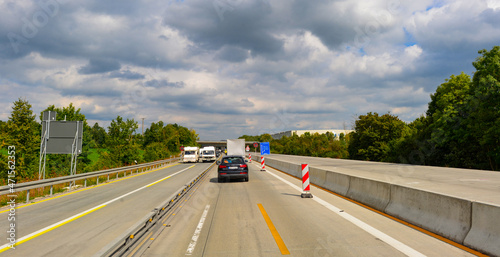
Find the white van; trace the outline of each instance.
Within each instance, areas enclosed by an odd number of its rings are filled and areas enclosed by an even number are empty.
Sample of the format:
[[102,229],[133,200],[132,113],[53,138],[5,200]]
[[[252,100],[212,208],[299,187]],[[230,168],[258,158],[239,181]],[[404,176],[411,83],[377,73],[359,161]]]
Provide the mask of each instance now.
[[197,147],[184,147],[182,162],[186,163],[187,162],[198,162],[198,154],[199,148]]
[[216,156],[215,147],[213,146],[207,146],[200,149],[200,153],[201,152],[199,159],[203,162],[208,161],[214,161],[216,160]]

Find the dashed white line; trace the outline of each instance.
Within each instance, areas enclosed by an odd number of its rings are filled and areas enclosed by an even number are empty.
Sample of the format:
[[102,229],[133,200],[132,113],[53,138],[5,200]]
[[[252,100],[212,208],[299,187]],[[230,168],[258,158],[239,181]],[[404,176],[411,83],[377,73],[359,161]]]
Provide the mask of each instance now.
[[204,224],[210,205],[207,205],[204,211],[196,228],[191,241],[187,248],[186,255],[192,255],[192,254],[194,250],[198,239]]

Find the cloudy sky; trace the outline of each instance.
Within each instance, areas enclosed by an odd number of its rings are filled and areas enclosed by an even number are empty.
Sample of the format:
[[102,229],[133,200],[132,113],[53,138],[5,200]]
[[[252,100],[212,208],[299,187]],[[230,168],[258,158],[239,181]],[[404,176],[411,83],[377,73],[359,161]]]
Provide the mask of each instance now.
[[407,0],[334,1],[320,0],[120,0],[42,0],[38,1],[0,0],[0,120],[8,120],[13,102],[20,97],[29,101],[37,114],[50,105],[64,107],[72,103],[83,111],[91,126],[96,122],[105,127],[118,115],[139,121],[144,118],[147,126],[152,122],[176,123],[196,130],[202,139],[215,140],[297,129],[349,129],[357,116],[368,112],[391,113],[406,121],[412,121],[426,111],[431,93],[452,74],[472,74],[474,70],[471,64],[478,55],[476,51],[500,45],[500,0],[413,1]]

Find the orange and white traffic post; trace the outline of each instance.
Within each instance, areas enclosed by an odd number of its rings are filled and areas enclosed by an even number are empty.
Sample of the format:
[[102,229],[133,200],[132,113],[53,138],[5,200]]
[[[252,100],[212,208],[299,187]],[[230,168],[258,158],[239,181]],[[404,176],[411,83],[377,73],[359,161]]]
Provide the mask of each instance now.
[[249,155],[249,163],[253,162],[252,161],[252,158],[250,153]]
[[301,195],[302,198],[313,198],[313,196],[310,192],[310,188],[309,171],[309,165],[307,164],[303,164],[301,165],[302,169],[302,189],[303,191]]
[[261,156],[261,171],[266,171],[265,168],[265,160],[264,156]]

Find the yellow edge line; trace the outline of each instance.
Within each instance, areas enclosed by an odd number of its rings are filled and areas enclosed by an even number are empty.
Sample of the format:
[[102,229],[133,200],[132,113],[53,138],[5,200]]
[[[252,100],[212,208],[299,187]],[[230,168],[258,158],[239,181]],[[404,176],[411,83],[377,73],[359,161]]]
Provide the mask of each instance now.
[[271,233],[275,240],[280,250],[282,255],[289,255],[290,253],[285,244],[274,225],[273,224],[267,213],[262,205],[263,204],[257,204],[269,228]]
[[[385,213],[375,209],[362,203],[356,201],[334,192],[330,190],[317,185],[313,183],[309,183],[312,185],[322,190],[339,197],[358,205],[388,218],[402,224],[421,232],[427,235],[449,244],[474,255],[482,257],[487,257],[489,256],[453,241],[444,237],[422,228],[407,222]],[[278,171],[293,178],[299,179],[283,171],[273,168],[273,169]]]
[[[173,176],[169,176],[167,177],[162,179],[146,186],[147,187],[149,187],[161,182],[172,177]],[[193,166],[188,167],[186,170],[191,168],[195,166],[196,165],[191,165]],[[180,173],[178,172],[176,173],[174,174],[176,174]]]
[[169,176],[167,177],[162,179],[151,184],[146,187],[148,187],[152,186],[165,180],[171,178],[171,176]]
[[[71,222],[84,216],[100,209],[106,206],[107,205],[103,205],[96,208],[83,213],[77,216],[62,223],[55,226],[49,228],[38,233],[15,243],[14,246],[17,246],[28,241],[46,233],[64,225]],[[12,247],[8,246],[1,249],[0,248],[0,253],[1,253],[7,250],[12,249],[10,248]]]
[[[18,206],[17,205],[15,209],[17,209],[29,206],[47,201],[59,198],[65,196],[77,193],[102,186],[107,185],[127,179],[157,171],[163,169],[173,167],[177,165],[179,165],[179,163],[177,163],[166,167],[153,170],[141,173],[131,176],[122,178],[108,182],[102,182],[104,183],[98,185],[92,186],[75,191],[62,194],[62,195],[51,197],[50,198],[31,203]],[[9,207],[8,209],[1,211],[0,210],[0,214],[3,213],[8,212],[10,211]]]

